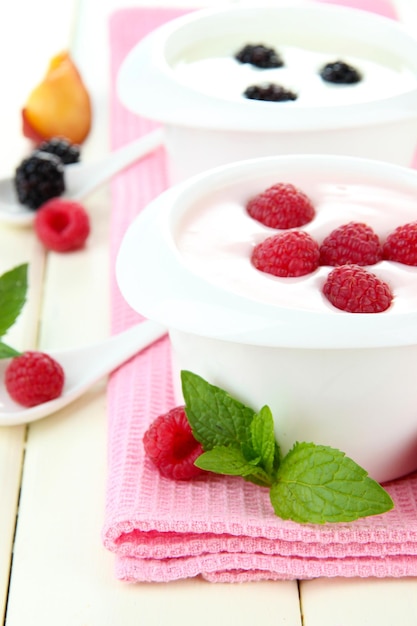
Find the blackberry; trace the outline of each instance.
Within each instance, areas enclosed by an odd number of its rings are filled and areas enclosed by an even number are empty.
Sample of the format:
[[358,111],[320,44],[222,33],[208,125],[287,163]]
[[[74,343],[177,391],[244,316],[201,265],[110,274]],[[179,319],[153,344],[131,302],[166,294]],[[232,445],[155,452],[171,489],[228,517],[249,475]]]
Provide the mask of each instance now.
[[16,169],[14,181],[15,187],[20,203],[27,206],[31,209],[36,210],[45,202],[50,199],[61,195],[65,191],[64,172],[64,166],[60,158],[56,155],[41,151],[34,151],[28,158],[24,159]]
[[267,69],[281,67],[284,65],[283,61],[277,52],[273,48],[269,48],[261,44],[254,45],[250,44],[247,44],[235,55],[235,59],[242,63],[247,63],[263,69]]
[[359,71],[354,67],[343,61],[338,60],[327,64],[320,70],[320,76],[324,81],[339,84],[353,84],[359,82],[362,77]]
[[65,165],[79,162],[80,158],[80,148],[77,144],[73,144],[63,137],[53,137],[53,138],[40,144],[37,149],[46,152],[53,154],[59,157]]
[[243,94],[246,98],[256,100],[279,102],[295,100],[297,99],[297,94],[279,85],[271,83],[267,83],[260,85],[251,85],[245,90]]

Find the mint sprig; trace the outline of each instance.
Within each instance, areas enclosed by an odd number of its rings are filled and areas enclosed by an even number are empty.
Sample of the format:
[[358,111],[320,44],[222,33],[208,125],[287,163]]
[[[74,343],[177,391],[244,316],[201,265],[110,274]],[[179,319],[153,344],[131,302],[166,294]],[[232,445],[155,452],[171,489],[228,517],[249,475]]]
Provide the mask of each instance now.
[[227,392],[189,371],[181,371],[181,378],[186,414],[195,437],[202,445],[204,452],[194,463],[202,469],[219,474],[241,477],[260,486],[269,488],[271,504],[277,516],[301,523],[349,522],[364,517],[381,514],[393,508],[393,501],[381,485],[368,476],[367,472],[339,450],[326,446],[298,441],[283,458],[275,436],[273,415],[266,405],[257,413],[232,397]]
[[[0,337],[3,337],[15,322],[21,311],[26,301],[28,282],[27,276],[28,270],[28,264],[26,263],[13,268],[0,276]],[[7,358],[18,355],[20,353],[0,340],[0,358]]]

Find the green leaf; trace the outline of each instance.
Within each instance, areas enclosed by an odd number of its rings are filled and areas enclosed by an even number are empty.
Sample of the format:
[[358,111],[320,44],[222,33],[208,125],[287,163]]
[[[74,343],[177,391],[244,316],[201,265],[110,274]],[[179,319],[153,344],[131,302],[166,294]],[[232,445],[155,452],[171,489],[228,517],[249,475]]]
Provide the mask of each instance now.
[[185,411],[195,437],[202,445],[205,450],[209,450],[217,446],[233,446],[241,450],[242,445],[251,445],[250,425],[254,415],[254,411],[233,398],[225,391],[216,386],[210,384],[198,375],[188,371],[181,371],[181,377],[183,394],[185,401]]
[[342,452],[331,447],[309,443],[297,443],[283,459],[274,432],[274,421],[269,407],[265,406],[257,413],[233,398],[226,391],[208,383],[199,376],[188,371],[181,371],[181,377],[186,413],[195,437],[199,440],[205,451],[195,462],[198,467],[214,473],[240,477],[257,485],[270,488],[270,499],[276,515],[301,523],[349,522],[360,518],[384,513],[393,508],[393,502],[388,493],[359,466]]
[[0,341],[0,359],[3,359],[12,357],[20,355],[21,353],[15,350],[15,349]]
[[367,472],[341,451],[325,446],[308,443],[297,443],[282,460],[276,477],[277,481],[270,490],[270,497],[275,513],[282,518],[304,523],[349,522],[364,517],[383,513],[393,508],[393,502],[388,493],[375,481],[368,476]]
[[265,470],[270,477],[274,473],[275,455],[279,453],[279,449],[276,443],[275,437],[273,416],[269,407],[265,405],[259,412],[255,414],[250,425],[252,446],[255,454],[261,458],[260,464]]
[[16,267],[0,276],[0,336],[1,338],[14,323],[19,315],[26,300],[27,286],[27,263]]
[[253,462],[247,461],[240,450],[234,447],[224,446],[217,446],[212,449],[202,454],[196,459],[195,464],[202,469],[219,474],[244,477],[250,480],[252,475],[258,481],[257,484],[261,484],[265,486],[270,486],[270,481],[268,475],[260,468],[255,464],[260,460],[255,458]]

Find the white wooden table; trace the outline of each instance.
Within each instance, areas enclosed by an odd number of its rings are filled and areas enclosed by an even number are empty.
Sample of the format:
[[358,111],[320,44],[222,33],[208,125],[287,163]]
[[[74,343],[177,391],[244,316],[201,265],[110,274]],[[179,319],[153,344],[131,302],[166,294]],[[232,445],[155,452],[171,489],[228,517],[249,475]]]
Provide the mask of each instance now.
[[[268,582],[234,585],[211,584],[196,580],[157,585],[149,584],[128,585],[117,581],[113,574],[113,556],[103,548],[100,535],[103,521],[106,471],[106,397],[104,380],[72,406],[29,427],[0,428],[0,621],[8,626],[114,626],[180,624],[185,626],[225,624],[276,626],[413,626],[417,625],[417,580],[321,579],[308,582]],[[20,131],[20,109],[31,89],[40,81],[50,57],[69,46],[93,97],[94,127],[82,153],[85,160],[108,152],[108,79],[107,16],[112,9],[129,5],[128,0],[15,0],[0,3],[0,55],[2,86],[0,101],[0,176],[10,175],[29,147]],[[44,350],[80,345],[105,338],[109,333],[109,305],[107,277],[109,273],[108,240],[109,194],[105,187],[90,196],[86,203],[92,218],[92,233],[88,249],[75,255],[45,254],[30,229],[22,230],[0,225],[0,273],[28,260],[30,264],[30,293],[24,312],[8,338],[10,343],[23,350],[34,346]],[[396,0],[400,18],[417,32],[417,0]],[[174,0],[137,2],[133,5],[190,6],[223,5],[225,0],[179,2]]]

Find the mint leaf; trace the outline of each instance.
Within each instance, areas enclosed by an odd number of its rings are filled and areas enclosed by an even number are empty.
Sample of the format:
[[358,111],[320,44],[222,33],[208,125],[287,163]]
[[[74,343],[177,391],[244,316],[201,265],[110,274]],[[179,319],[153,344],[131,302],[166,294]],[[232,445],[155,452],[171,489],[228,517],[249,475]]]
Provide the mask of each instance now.
[[226,446],[217,446],[212,449],[200,455],[195,461],[195,465],[205,470],[219,474],[244,477],[250,480],[253,476],[257,483],[264,486],[270,486],[271,484],[269,477],[262,468],[257,466],[259,459],[255,459],[252,461],[247,461],[240,450],[238,448]]
[[306,443],[297,443],[283,459],[277,473],[276,480],[270,491],[270,497],[275,513],[282,518],[304,523],[349,522],[359,518],[383,513],[393,508],[393,503],[388,493],[375,481],[368,476],[367,472],[342,452],[331,447]]
[[201,377],[188,371],[182,371],[181,375],[186,414],[196,439],[200,441],[205,451],[195,462],[198,467],[214,473],[240,477],[257,485],[270,488],[270,499],[275,513],[282,518],[302,523],[350,522],[360,518],[383,513],[393,508],[393,502],[388,493],[359,466],[342,452],[331,447],[309,443],[296,443],[287,455],[282,458],[279,446],[275,439],[274,420],[269,407],[265,406],[257,413],[230,396],[226,391],[208,383]]
[[1,338],[14,323],[19,315],[26,300],[27,286],[27,263],[16,267],[0,276],[0,336]]
[[250,426],[252,447],[255,455],[260,456],[260,464],[265,470],[270,477],[274,473],[275,467],[280,463],[280,453],[275,439],[274,422],[270,407],[264,406],[253,418]]
[[243,446],[252,445],[251,440],[250,425],[255,414],[253,410],[231,397],[228,393],[216,386],[210,384],[198,375],[188,371],[181,371],[181,377],[183,394],[185,401],[185,410],[195,438],[200,442],[205,450],[209,450],[217,446],[233,446],[241,450]]
[[21,353],[15,350],[15,349],[0,341],[0,359],[8,358],[20,355]]

